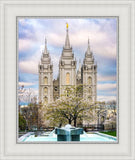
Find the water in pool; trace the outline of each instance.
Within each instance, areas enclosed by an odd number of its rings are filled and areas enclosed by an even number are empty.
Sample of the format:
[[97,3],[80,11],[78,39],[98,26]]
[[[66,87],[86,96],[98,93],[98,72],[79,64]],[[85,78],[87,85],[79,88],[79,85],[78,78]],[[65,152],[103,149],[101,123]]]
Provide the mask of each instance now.
[[81,128],[76,128],[72,126],[69,124],[68,124],[64,126],[66,127],[59,128],[55,128],[51,133],[47,132],[40,132],[35,134],[32,132],[30,132],[19,138],[19,142],[45,142],[50,141],[48,142],[55,141],[85,141],[104,142],[116,141],[117,140],[116,137],[111,136],[97,132],[98,133],[86,134],[86,132]]
[[[80,141],[84,141],[93,142],[91,141],[100,142],[116,142],[117,139],[114,137],[101,134],[101,135],[97,133],[98,134],[94,134],[95,133],[91,134],[84,135],[86,134],[84,134],[80,136]],[[58,135],[54,134],[51,136],[39,136],[35,137],[35,135],[31,135],[26,137],[22,140],[20,141],[25,142],[45,142],[49,141],[49,142],[53,141],[53,142],[57,141],[57,136]]]

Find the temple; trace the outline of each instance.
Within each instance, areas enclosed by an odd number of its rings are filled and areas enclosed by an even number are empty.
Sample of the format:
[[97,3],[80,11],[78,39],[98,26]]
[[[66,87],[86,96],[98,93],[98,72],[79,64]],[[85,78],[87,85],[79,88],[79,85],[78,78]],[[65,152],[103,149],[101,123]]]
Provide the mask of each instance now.
[[95,62],[93,54],[91,50],[90,45],[89,38],[88,41],[88,46],[86,50],[84,59],[82,65],[80,61],[79,63],[79,67],[77,71],[77,62],[74,56],[74,54],[71,46],[70,43],[69,33],[68,24],[66,26],[66,35],[65,42],[59,62],[59,74],[57,79],[53,81],[53,67],[50,54],[47,49],[47,41],[45,38],[45,48],[42,54],[40,62],[38,66],[39,78],[39,102],[41,102],[44,104],[50,103],[60,98],[64,91],[64,88],[68,86],[74,86],[82,84],[83,88],[83,98],[86,98],[93,102],[95,102],[97,98],[97,64],[95,64]]

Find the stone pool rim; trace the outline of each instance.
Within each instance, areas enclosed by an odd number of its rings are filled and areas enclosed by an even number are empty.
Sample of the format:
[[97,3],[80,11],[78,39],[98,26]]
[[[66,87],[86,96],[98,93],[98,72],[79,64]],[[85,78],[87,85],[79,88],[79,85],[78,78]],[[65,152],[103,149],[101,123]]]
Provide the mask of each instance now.
[[18,138],[16,143],[21,144],[117,144],[119,143],[117,137],[113,136],[98,132],[99,131],[93,132],[89,134],[95,134],[111,139],[116,140],[114,141],[23,141],[30,136],[35,134],[35,132],[29,132],[19,138]]

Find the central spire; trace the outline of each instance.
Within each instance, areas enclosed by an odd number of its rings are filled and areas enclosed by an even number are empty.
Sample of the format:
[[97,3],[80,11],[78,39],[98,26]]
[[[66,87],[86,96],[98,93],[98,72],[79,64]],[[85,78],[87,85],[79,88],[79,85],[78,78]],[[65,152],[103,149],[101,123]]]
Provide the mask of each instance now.
[[67,49],[70,49],[70,45],[68,32],[68,23],[66,23],[66,34],[65,47],[63,48]]
[[45,37],[45,43],[44,54],[47,54],[47,41]]
[[90,46],[89,37],[88,39],[88,43],[87,54],[90,54]]

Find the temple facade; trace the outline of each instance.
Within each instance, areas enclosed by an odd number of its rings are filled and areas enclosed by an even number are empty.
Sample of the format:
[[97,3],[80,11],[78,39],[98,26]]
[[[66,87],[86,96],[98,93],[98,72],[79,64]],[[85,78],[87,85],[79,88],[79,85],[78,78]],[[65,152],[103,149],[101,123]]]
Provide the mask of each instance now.
[[95,64],[95,62],[93,54],[91,50],[90,45],[89,38],[88,41],[88,46],[86,50],[84,59],[82,65],[80,61],[79,63],[79,67],[77,71],[77,62],[74,56],[74,54],[71,45],[70,45],[68,25],[67,24],[66,31],[66,37],[65,42],[59,62],[59,74],[57,80],[53,80],[53,66],[51,61],[51,57],[47,49],[47,42],[45,38],[45,48],[42,54],[40,62],[38,66],[39,78],[39,102],[41,102],[45,104],[50,103],[60,98],[64,91],[64,88],[68,86],[74,86],[82,84],[83,86],[83,98],[89,99],[91,101],[95,102],[97,98],[97,64]]

